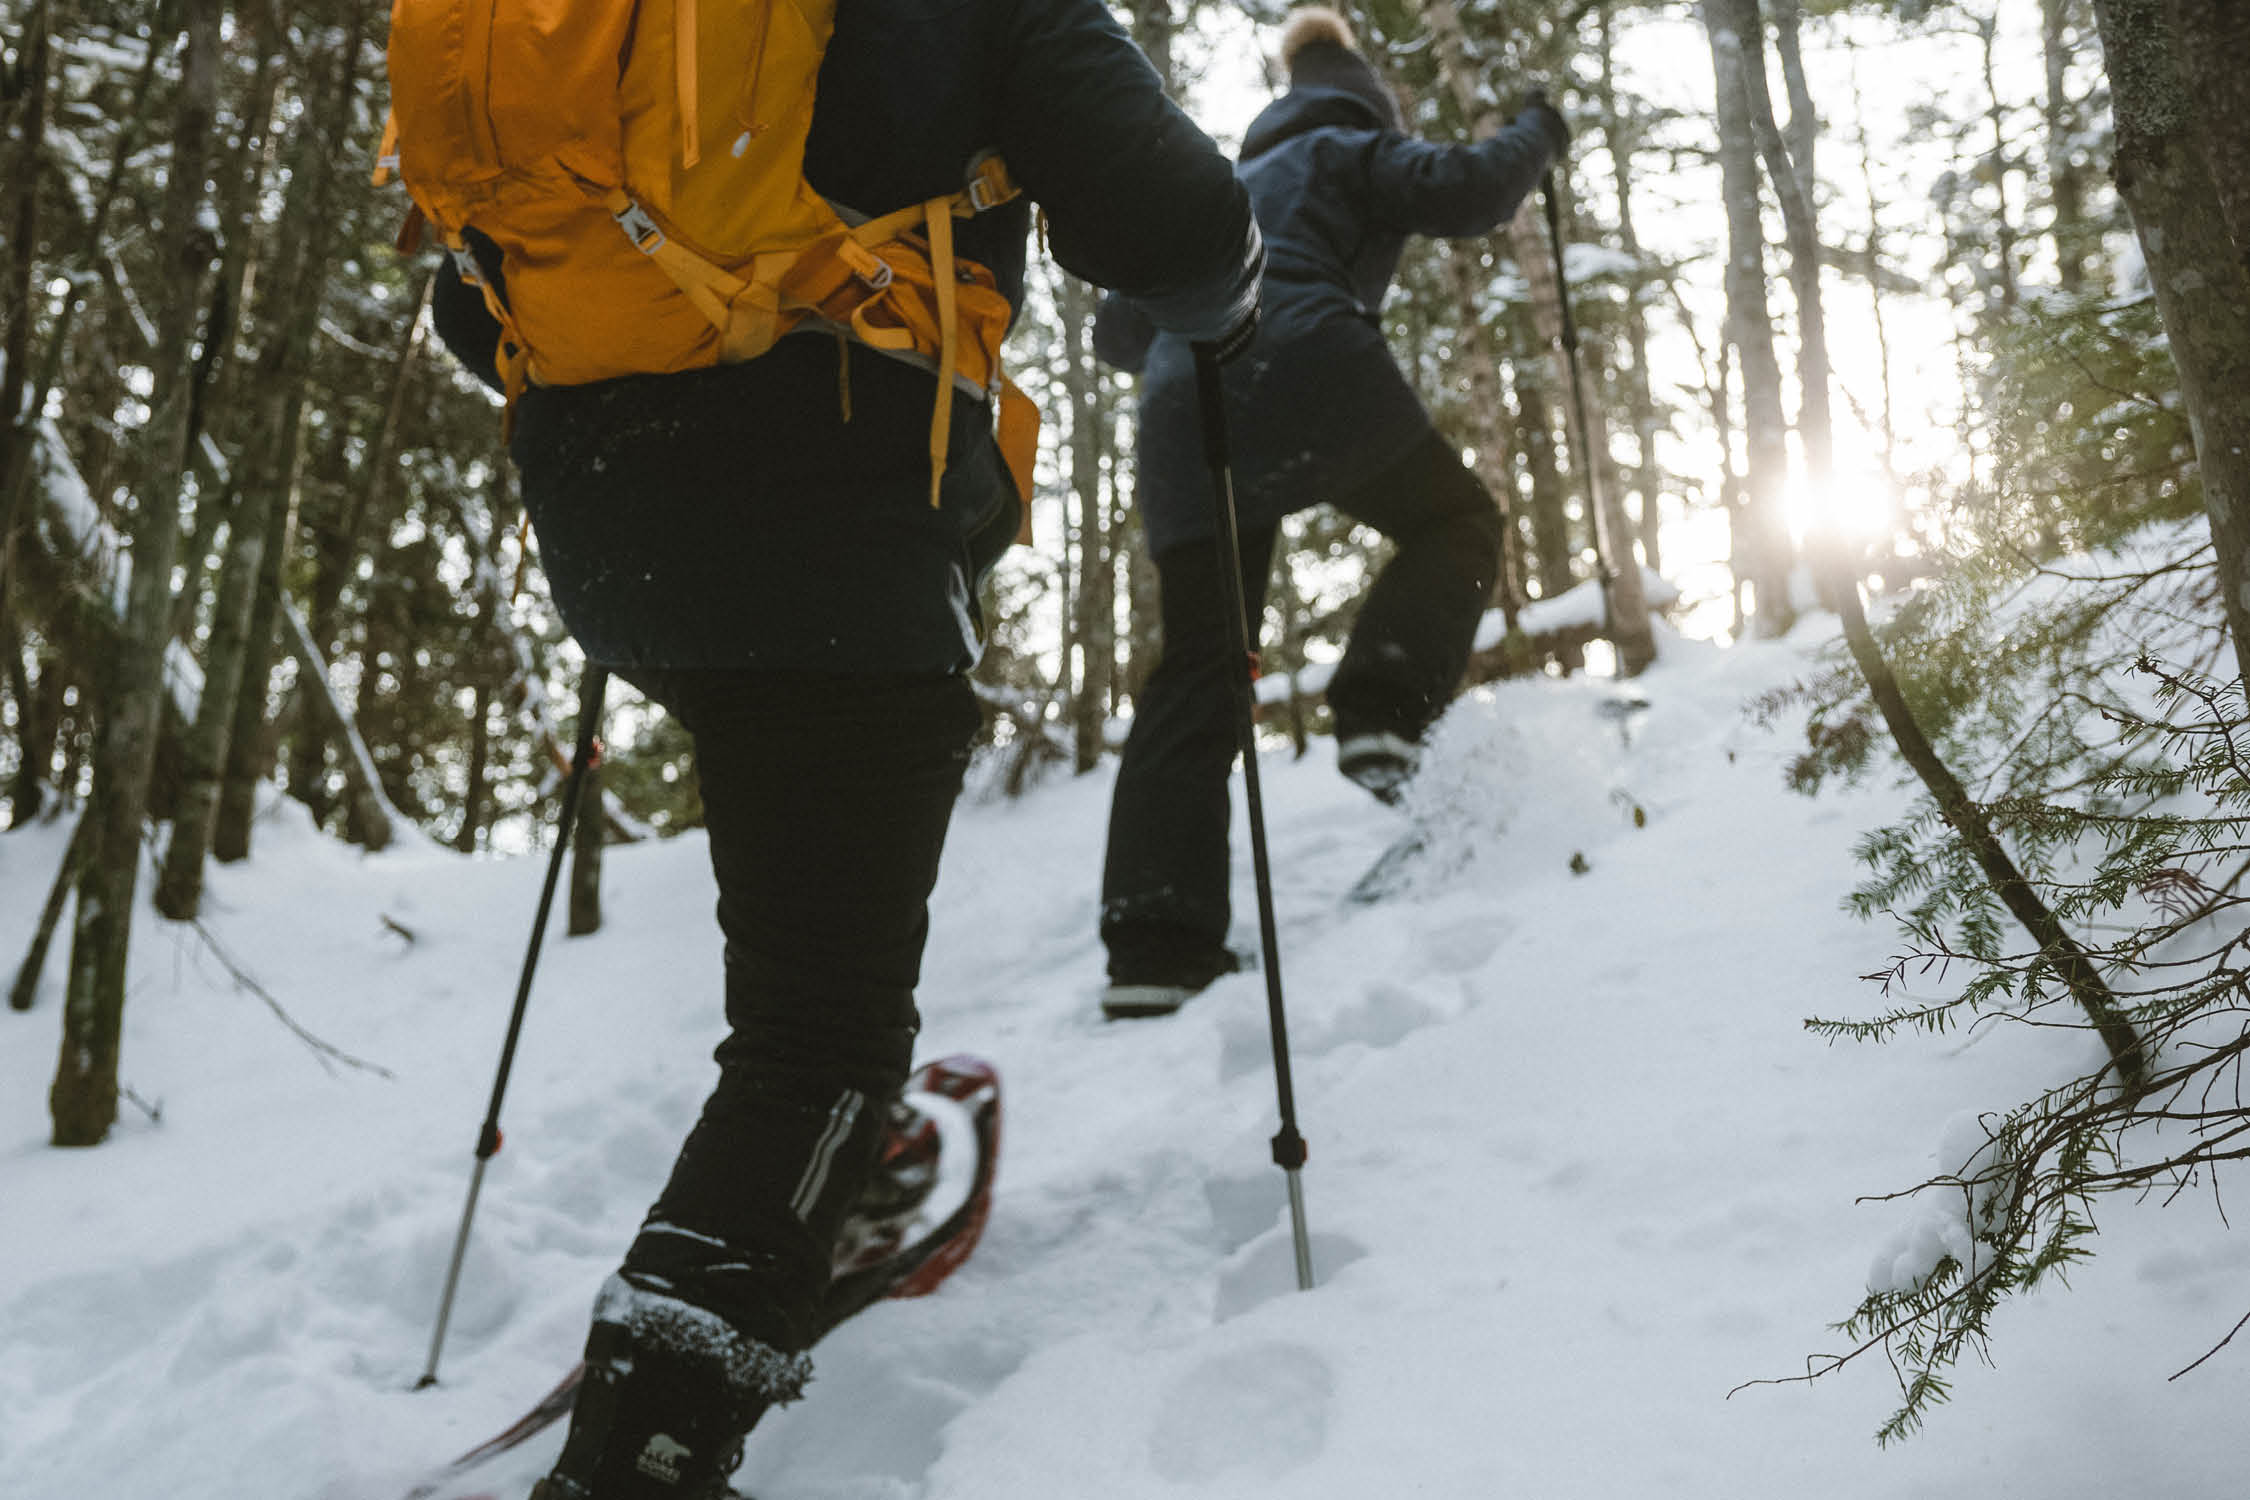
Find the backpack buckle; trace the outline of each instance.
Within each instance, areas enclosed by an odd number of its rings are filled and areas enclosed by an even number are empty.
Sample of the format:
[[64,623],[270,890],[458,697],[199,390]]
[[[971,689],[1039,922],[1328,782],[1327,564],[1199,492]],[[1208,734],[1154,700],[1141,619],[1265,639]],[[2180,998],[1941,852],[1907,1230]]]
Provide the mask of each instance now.
[[613,218],[630,241],[643,255],[652,255],[666,243],[667,237],[655,221],[637,201],[628,201],[627,205],[613,213]]
[[872,293],[879,293],[888,287],[893,279],[893,270],[889,262],[847,234],[836,243],[836,252],[853,278]]
[[980,214],[1011,200],[1019,191],[1009,176],[1003,161],[996,152],[987,151],[973,162],[965,191],[972,213]]

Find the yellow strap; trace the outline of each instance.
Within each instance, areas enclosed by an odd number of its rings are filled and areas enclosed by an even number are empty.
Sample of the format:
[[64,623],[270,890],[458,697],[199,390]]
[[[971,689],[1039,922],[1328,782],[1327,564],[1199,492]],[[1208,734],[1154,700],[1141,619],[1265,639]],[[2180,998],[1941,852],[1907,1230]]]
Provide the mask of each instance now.
[[938,508],[949,445],[951,409],[958,340],[956,283],[950,205],[941,198],[926,204],[934,285],[940,331],[937,391],[930,438],[931,476],[931,505]]
[[[630,195],[618,188],[607,192],[603,202],[638,248],[658,265],[716,328],[727,329],[732,321],[731,307],[751,286],[669,239],[650,219]],[[641,215],[635,222],[645,227],[638,231],[628,223],[628,215]]]
[[995,154],[980,158],[967,185],[953,193],[907,207],[861,223],[851,230],[851,238],[866,247],[883,243],[925,222],[933,205],[943,204],[953,217],[968,218],[1020,196],[1021,190],[1014,182],[1000,157]]
[[697,0],[675,0],[674,35],[682,165],[690,169],[698,164],[700,157],[700,136],[698,78],[698,21]]

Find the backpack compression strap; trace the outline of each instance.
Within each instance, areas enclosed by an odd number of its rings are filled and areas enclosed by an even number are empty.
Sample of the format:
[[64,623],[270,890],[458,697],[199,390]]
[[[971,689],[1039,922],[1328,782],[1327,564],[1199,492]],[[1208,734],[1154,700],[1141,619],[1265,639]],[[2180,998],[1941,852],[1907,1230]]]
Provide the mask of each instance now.
[[[935,299],[938,387],[929,439],[932,507],[937,507],[949,449],[950,415],[959,344],[952,219],[969,217],[1015,198],[1020,192],[998,154],[986,154],[973,164],[968,182],[961,189],[862,223],[806,250],[754,263],[748,280],[722,268],[671,239],[639,204],[621,188],[604,194],[603,203],[634,246],[652,259],[721,333],[724,358],[738,360],[762,354],[785,329],[784,315],[797,310],[823,312],[846,281],[858,283],[845,315],[853,335],[871,347],[894,353],[916,351],[918,340],[910,328],[882,328],[869,321],[870,310],[892,289],[893,270],[873,248],[918,228],[927,232]],[[1011,456],[1008,466],[1022,497],[1028,499],[1028,467]],[[780,285],[785,274],[794,285],[785,310]],[[1021,431],[1021,416],[1005,426]]]

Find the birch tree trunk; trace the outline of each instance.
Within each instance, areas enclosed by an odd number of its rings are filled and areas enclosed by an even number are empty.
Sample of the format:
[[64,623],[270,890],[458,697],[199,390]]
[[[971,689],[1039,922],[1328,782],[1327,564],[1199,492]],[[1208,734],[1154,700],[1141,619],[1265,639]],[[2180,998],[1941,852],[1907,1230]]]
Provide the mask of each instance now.
[[156,401],[145,436],[150,456],[135,522],[124,641],[102,675],[101,715],[90,809],[96,827],[80,878],[58,1071],[49,1094],[54,1144],[62,1146],[98,1145],[115,1121],[119,1048],[131,922],[135,907],[143,825],[163,698],[163,658],[169,638],[172,568],[179,527],[179,497],[190,466],[189,437],[195,380],[194,311],[216,249],[202,223],[211,126],[217,107],[220,0],[181,0],[180,15],[187,33],[161,220],[163,259],[171,276],[160,311]]
[[2250,274],[2224,220],[2214,176],[2195,133],[2199,113],[2223,106],[2223,99],[2192,97],[2176,61],[2175,36],[2162,0],[2094,0],[2116,119],[2116,182],[2134,223],[2178,374],[2197,456],[2205,509],[2211,523],[2226,620],[2240,673],[2250,682]]
[[1744,398],[1745,467],[1742,534],[1754,599],[1751,625],[1756,634],[1769,638],[1786,633],[1796,618],[1789,587],[1792,553],[1783,506],[1788,458],[1780,372],[1766,292],[1763,231],[1758,189],[1757,148],[1744,74],[1746,48],[1761,41],[1762,27],[1744,27],[1741,0],[1701,0],[1700,9],[1713,53],[1716,121],[1729,246],[1726,276],[1727,338],[1739,360]]

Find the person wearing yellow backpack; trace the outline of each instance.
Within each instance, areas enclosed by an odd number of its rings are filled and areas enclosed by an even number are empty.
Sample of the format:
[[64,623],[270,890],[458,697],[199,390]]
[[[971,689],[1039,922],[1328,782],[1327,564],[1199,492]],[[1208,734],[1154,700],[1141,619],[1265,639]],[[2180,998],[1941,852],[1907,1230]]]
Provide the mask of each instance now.
[[[1221,341],[1255,317],[1262,248],[1246,195],[1219,149],[1181,113],[1100,0],[840,0],[785,0],[397,0],[391,48],[396,159],[421,216],[446,248],[435,317],[448,346],[511,400],[512,446],[553,598],[581,647],[673,713],[693,735],[725,941],[727,1023],[718,1083],[639,1234],[598,1298],[570,1434],[539,1500],[696,1500],[719,1495],[758,1416],[801,1391],[837,1231],[870,1172],[888,1102],[908,1075],[929,893],[979,714],[965,674],[978,655],[978,581],[1020,526],[1028,456],[994,427],[997,335],[1022,301],[1031,203],[1042,208],[1050,253],[1074,275],[1132,295],[1155,323],[1187,339]],[[715,247],[725,215],[765,188],[724,186],[771,149],[792,179],[791,132],[800,138],[811,245],[765,263]],[[621,111],[623,150],[600,120]]]

